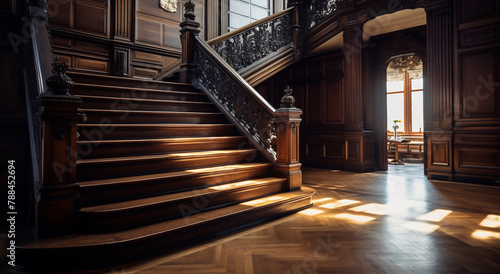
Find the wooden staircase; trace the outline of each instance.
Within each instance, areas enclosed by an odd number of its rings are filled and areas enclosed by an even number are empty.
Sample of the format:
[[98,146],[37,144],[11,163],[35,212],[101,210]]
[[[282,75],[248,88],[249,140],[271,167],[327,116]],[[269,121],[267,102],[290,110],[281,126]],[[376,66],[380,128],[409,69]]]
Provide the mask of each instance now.
[[102,268],[133,261],[164,250],[171,250],[303,209],[310,206],[313,190],[303,187],[300,191],[284,192],[286,179],[273,176],[273,163],[269,163],[237,130],[202,92],[194,89],[192,85],[94,75],[73,72],[69,75],[76,82],[72,92],[84,101],[79,110],[87,115],[87,123],[78,124],[79,140],[77,144],[78,157],[76,171],[82,208],[78,212],[78,233],[55,238],[40,239],[20,244],[17,248],[16,264],[18,268],[31,271],[60,271]]

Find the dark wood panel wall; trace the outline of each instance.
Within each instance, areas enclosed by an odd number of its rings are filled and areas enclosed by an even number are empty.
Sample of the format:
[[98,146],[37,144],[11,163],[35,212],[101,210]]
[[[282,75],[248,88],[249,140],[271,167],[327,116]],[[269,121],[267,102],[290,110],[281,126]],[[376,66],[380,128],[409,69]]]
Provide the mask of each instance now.
[[[184,1],[178,1],[177,12],[167,12],[160,7],[159,0],[70,0],[66,1],[48,0],[51,30],[54,49],[54,53],[62,60],[69,63],[72,69],[90,72],[135,77],[150,78],[177,61],[180,56],[180,43],[179,24],[182,20]],[[205,13],[203,0],[194,0],[197,20],[203,23]],[[204,25],[202,24],[202,36]]]
[[452,180],[452,142],[453,130],[452,126],[453,122],[452,115],[452,81],[453,77],[452,72],[452,57],[453,51],[452,30],[452,6],[448,3],[444,1],[441,5],[437,5],[426,9],[427,17],[427,44],[429,57],[427,67],[429,72],[427,75],[427,92],[424,92],[425,100],[425,115],[424,140],[426,143],[426,167],[429,177],[435,176]]
[[483,1],[480,5],[470,0],[443,1],[427,8],[428,63],[426,103],[425,130],[424,134],[426,143],[426,169],[429,178],[475,182],[482,181],[498,184],[500,180],[500,99],[498,95],[500,90],[500,2],[495,0]]
[[450,141],[452,146],[448,148],[453,155],[451,160],[454,178],[459,180],[474,181],[481,178],[496,180],[496,184],[500,184],[500,1],[490,0],[481,1],[481,6],[471,0],[461,0],[451,7],[455,14],[453,24],[454,49],[453,64],[453,102],[453,134]]

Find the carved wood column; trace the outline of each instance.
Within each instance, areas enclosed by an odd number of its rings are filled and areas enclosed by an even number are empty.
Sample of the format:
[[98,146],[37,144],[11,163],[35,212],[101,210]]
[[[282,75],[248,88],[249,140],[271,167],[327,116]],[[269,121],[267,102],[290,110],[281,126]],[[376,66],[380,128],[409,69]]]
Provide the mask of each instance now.
[[363,130],[362,113],[363,115],[362,102],[362,47],[363,43],[362,32],[362,24],[357,24],[355,25],[347,26],[344,30],[344,42],[343,49],[345,60],[345,71],[344,75],[346,100],[345,110],[346,128],[352,130]]
[[292,12],[292,40],[294,47],[294,61],[297,62],[299,61],[301,54],[301,47],[300,34],[301,28],[300,23],[300,0],[291,0],[289,1],[288,2],[288,7],[294,7],[294,10]]
[[184,4],[185,8],[184,21],[180,24],[181,30],[181,44],[182,50],[180,71],[179,72],[179,76],[180,82],[192,84],[191,83],[195,76],[195,49],[194,51],[195,43],[195,36],[199,34],[199,29],[200,23],[196,22],[195,19],[194,9],[195,5],[190,1],[189,1]]
[[288,87],[287,87],[285,96],[281,99],[281,107],[276,110],[275,122],[277,126],[277,160],[275,166],[275,172],[280,176],[284,176],[287,180],[286,190],[290,191],[300,189],[302,184],[302,178],[301,165],[299,161],[299,129],[302,111],[294,106],[295,100],[291,94],[292,90]]
[[42,109],[40,117],[42,121],[42,181],[41,186],[37,187],[39,192],[37,196],[37,230],[40,237],[69,233],[73,231],[76,221],[76,212],[80,208],[78,190],[79,186],[76,182],[76,160],[77,128],[76,123],[84,117],[78,111],[78,107],[82,102],[80,98],[69,94],[69,89],[73,86],[73,82],[65,73],[68,67],[67,63],[54,63],[53,74],[47,81],[48,90],[37,99]]
[[452,52],[452,19],[451,8],[446,0],[426,9],[427,15],[427,55],[428,59],[427,64],[427,84],[424,94],[424,113],[425,128],[424,135],[426,146],[426,154],[425,161],[428,178],[439,178],[444,177],[449,180],[452,180],[453,169],[452,144],[453,135],[452,78],[453,59]]
[[126,41],[131,41],[131,27],[132,1],[126,0],[115,0],[115,25],[114,38]]
[[132,1],[126,0],[115,0],[114,15],[115,21],[114,19],[113,54],[113,59],[112,74],[122,77],[127,76],[127,77],[131,76],[130,67],[131,50],[126,45],[132,41],[131,35],[132,37]]

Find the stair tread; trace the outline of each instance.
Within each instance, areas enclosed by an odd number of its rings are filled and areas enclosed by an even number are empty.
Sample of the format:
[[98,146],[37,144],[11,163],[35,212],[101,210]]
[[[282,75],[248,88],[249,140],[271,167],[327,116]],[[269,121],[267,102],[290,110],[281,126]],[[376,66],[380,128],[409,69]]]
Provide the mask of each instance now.
[[243,136],[215,136],[211,137],[191,137],[165,138],[143,139],[129,139],[109,140],[87,141],[78,141],[78,143],[83,144],[108,144],[131,143],[147,143],[151,142],[172,143],[203,143],[211,141],[242,139],[246,138]]
[[[96,74],[79,72],[70,70],[66,73],[70,75],[71,76],[79,76],[97,78],[103,78],[111,80],[115,80],[119,82],[124,80],[132,82],[141,82],[141,83],[145,81],[145,79],[133,78],[128,78],[117,76],[108,75]],[[146,80],[148,83],[167,84],[177,85],[184,86],[193,86],[190,84],[183,83],[177,82],[169,82],[156,80],[148,79]]]
[[117,99],[130,101],[145,102],[169,103],[184,104],[189,104],[208,105],[213,105],[213,103],[208,101],[189,101],[173,100],[151,99],[134,98],[124,97],[117,97],[103,96],[83,95],[79,95],[77,96],[83,99],[90,99],[111,100],[117,100]]
[[242,164],[228,165],[221,166],[198,168],[178,171],[158,173],[153,174],[132,176],[117,178],[86,181],[78,182],[78,183],[82,189],[98,186],[111,185],[115,185],[131,183],[140,183],[141,181],[145,181],[158,179],[171,178],[186,176],[190,176],[204,174],[223,173],[229,171],[247,169],[272,165],[271,163],[246,163]]
[[93,84],[81,83],[76,82],[74,85],[74,92],[71,92],[78,96],[78,87],[91,87],[100,88],[111,89],[124,90],[124,89],[140,91],[151,92],[157,92],[172,93],[176,93],[182,95],[203,95],[203,93],[191,91],[173,90],[156,89],[152,88],[133,87],[114,85]]
[[131,156],[119,157],[105,158],[87,159],[83,159],[77,160],[77,165],[84,164],[101,164],[117,162],[125,162],[146,160],[165,159],[171,158],[174,159],[190,158],[205,157],[221,155],[228,154],[233,154],[248,153],[257,150],[253,149],[238,149],[234,150],[215,150],[201,151],[187,152],[173,153],[161,154],[138,156]]
[[315,191],[307,186],[300,190],[272,195],[266,197],[248,201],[225,207],[189,216],[189,218],[179,218],[161,222],[154,224],[116,232],[84,235],[80,234],[69,235],[55,238],[41,239],[26,243],[20,243],[18,248],[37,249],[79,248],[92,247],[97,247],[107,245],[120,244],[128,242],[143,240],[156,237],[193,226],[197,226],[214,222],[219,222],[228,217],[261,210],[264,208],[269,207],[299,199],[304,197],[313,195]]
[[186,199],[193,199],[197,197],[208,195],[215,195],[218,193],[234,190],[247,188],[280,182],[284,182],[285,178],[268,177],[266,178],[262,178],[229,183],[213,186],[200,190],[193,190],[144,198],[120,202],[106,204],[82,208],[80,212],[87,213],[93,213],[122,212],[162,204],[185,200]]
[[[215,127],[217,126],[222,127],[226,127],[235,126],[232,124],[220,124],[222,123],[202,124],[180,123],[155,123],[151,124],[145,123],[127,123],[129,124],[122,123],[124,124],[107,123],[106,126],[109,127],[204,127],[211,126]],[[84,124],[78,124],[78,127],[100,127],[104,125],[97,123],[86,123]]]
[[145,110],[122,110],[100,109],[79,109],[79,111],[87,113],[95,112],[114,113],[134,113],[138,114],[159,115],[213,115],[222,116],[223,114],[219,112],[195,112],[177,111],[173,111]]

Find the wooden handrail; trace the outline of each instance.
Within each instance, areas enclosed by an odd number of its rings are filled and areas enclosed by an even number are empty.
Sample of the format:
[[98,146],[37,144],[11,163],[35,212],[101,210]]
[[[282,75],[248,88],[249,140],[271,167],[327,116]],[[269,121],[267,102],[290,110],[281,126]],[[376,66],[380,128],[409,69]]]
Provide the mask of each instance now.
[[239,85],[246,93],[248,95],[271,117],[275,117],[276,109],[271,105],[249,84],[228,64],[221,57],[200,37],[196,35],[196,41],[200,48],[207,52],[214,62],[216,62],[220,67],[222,69]]
[[293,9],[296,7],[294,6],[280,12],[278,12],[262,19],[256,21],[250,24],[244,26],[240,28],[222,35],[212,39],[206,42],[209,46],[213,46],[213,45],[225,40],[226,40],[239,34],[249,30],[255,28],[260,25],[274,20],[289,13],[291,14]]

